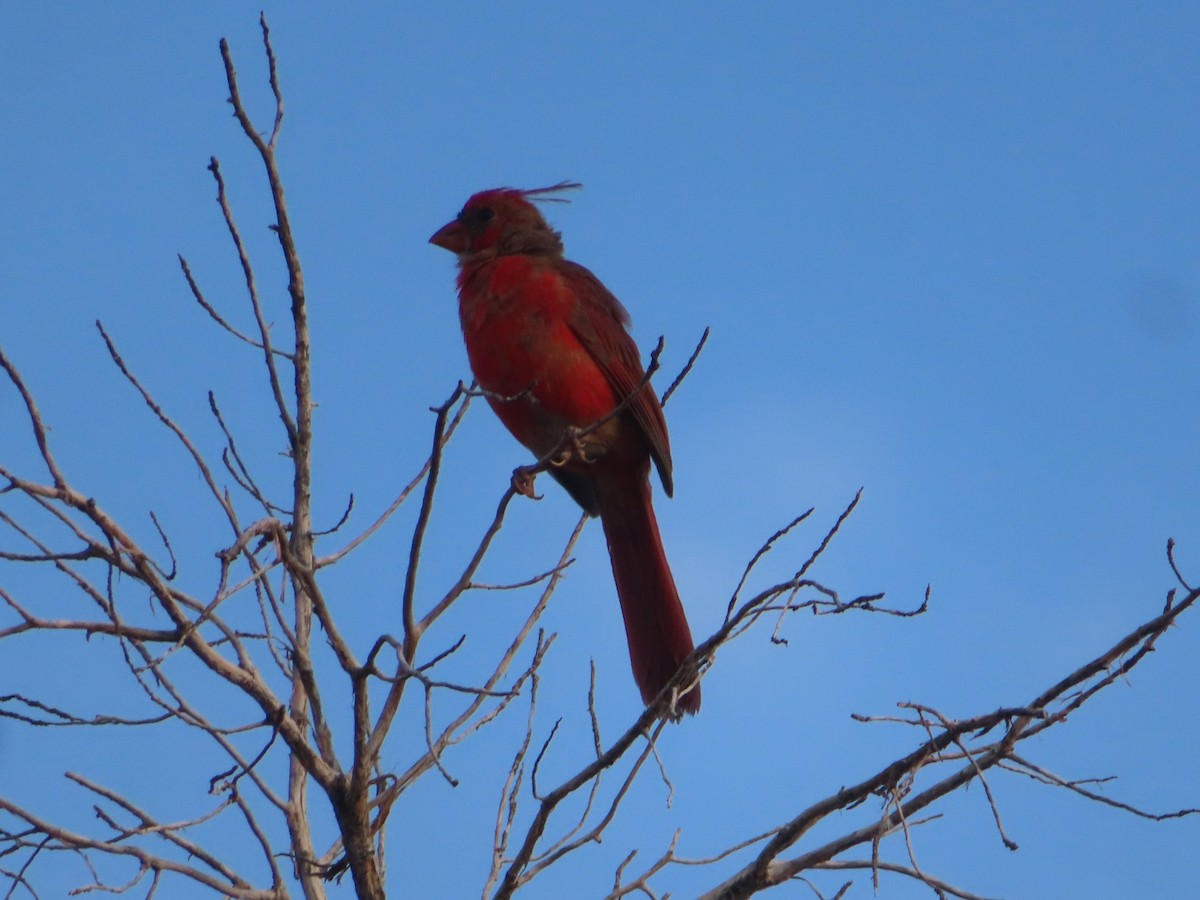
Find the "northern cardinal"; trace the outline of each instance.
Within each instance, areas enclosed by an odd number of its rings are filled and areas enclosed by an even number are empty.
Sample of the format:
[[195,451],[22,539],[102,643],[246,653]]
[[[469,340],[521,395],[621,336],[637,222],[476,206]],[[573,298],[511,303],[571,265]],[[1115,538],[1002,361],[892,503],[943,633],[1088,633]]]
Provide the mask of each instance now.
[[[634,678],[645,704],[650,704],[693,650],[693,640],[665,555],[651,501],[650,464],[653,459],[668,497],[673,491],[671,458],[663,410],[645,376],[637,347],[628,332],[629,315],[621,304],[589,270],[564,258],[562,241],[530,199],[578,185],[566,183],[533,190],[499,188],[471,195],[459,214],[430,238],[431,243],[457,254],[460,318],[470,365],[493,410],[516,439],[540,458],[566,443],[561,459],[548,470],[589,515],[601,518],[624,620]],[[676,708],[693,714],[700,708],[700,688],[694,683],[677,699]],[[574,434],[608,417],[624,402],[626,407],[590,433]]]

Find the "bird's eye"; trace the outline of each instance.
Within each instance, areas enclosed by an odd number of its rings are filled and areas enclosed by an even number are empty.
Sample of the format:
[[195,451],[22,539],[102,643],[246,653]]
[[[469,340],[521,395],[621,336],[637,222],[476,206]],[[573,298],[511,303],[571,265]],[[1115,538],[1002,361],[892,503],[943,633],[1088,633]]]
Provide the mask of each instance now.
[[471,229],[481,229],[494,218],[495,214],[494,210],[489,207],[478,207],[476,208],[464,208],[457,216],[458,221],[463,225]]

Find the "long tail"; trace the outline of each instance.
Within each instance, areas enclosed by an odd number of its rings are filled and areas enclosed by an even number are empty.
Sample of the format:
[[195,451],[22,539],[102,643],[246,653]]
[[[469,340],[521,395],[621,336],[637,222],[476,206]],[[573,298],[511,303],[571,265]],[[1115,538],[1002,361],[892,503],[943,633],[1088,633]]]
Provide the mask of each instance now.
[[[676,672],[694,648],[692,637],[664,551],[652,505],[648,475],[631,466],[627,471],[607,472],[596,481],[602,523],[608,545],[614,577],[623,615],[633,673],[644,703],[650,703]],[[700,689],[698,683],[679,698],[678,708],[694,715],[700,708]]]

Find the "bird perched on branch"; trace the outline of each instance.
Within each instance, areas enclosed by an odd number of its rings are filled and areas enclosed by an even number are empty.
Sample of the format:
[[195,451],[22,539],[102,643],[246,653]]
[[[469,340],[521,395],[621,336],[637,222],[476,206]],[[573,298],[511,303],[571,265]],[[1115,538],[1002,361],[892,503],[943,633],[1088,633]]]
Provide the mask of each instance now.
[[[567,182],[531,191],[503,188],[473,194],[456,217],[433,235],[429,242],[457,254],[460,318],[470,365],[493,410],[515,438],[545,462],[546,468],[589,515],[601,517],[623,616],[634,677],[646,705],[654,699],[692,652],[693,640],[662,545],[652,505],[649,475],[652,460],[668,496],[673,492],[671,455],[662,408],[646,377],[636,345],[628,333],[629,313],[589,270],[564,258],[562,241],[532,201],[581,185]],[[676,710],[694,713],[700,708],[700,689],[694,678],[676,700]]]

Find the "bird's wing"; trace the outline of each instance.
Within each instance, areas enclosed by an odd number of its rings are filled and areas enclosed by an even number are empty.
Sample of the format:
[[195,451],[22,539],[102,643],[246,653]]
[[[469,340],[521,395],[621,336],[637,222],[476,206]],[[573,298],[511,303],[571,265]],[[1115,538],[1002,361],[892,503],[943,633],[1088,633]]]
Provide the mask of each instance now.
[[673,493],[672,464],[665,420],[660,403],[650,384],[640,385],[645,375],[637,346],[627,330],[630,320],[628,313],[614,295],[588,269],[563,259],[558,266],[560,274],[579,301],[570,320],[570,327],[596,362],[621,400],[634,395],[627,408],[645,435],[667,496]]

